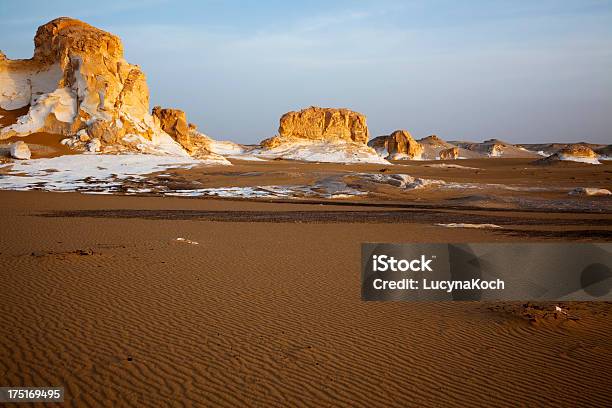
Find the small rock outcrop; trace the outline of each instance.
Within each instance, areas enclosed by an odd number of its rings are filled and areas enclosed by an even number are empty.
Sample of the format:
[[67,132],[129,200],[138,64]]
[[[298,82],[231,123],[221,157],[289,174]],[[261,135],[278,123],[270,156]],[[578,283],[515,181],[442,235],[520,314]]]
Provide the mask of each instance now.
[[451,148],[445,149],[440,151],[439,154],[439,159],[442,160],[451,160],[458,159],[460,156],[460,149],[457,147],[453,147]]
[[156,122],[164,131],[185,148],[191,146],[191,142],[189,132],[189,125],[187,121],[185,112],[179,109],[163,108],[159,106],[155,106],[152,111],[152,114]]
[[397,130],[386,136],[380,136],[370,141],[368,145],[372,147],[383,157],[394,160],[403,160],[401,159],[420,160],[423,152],[423,146],[414,139],[408,131],[404,130]]
[[577,187],[569,192],[570,195],[587,196],[608,196],[612,195],[612,192],[609,190],[601,188],[583,187]]
[[222,156],[212,152],[213,142],[210,138],[198,132],[196,126],[188,122],[185,112],[179,109],[163,108],[159,106],[155,106],[152,112],[155,124],[168,134],[192,156],[198,158],[215,159],[221,161],[225,161]]
[[21,160],[27,160],[31,158],[31,152],[28,146],[24,141],[18,141],[12,144],[11,144],[9,149],[10,155],[13,158]]
[[573,144],[575,145],[570,145],[547,157],[536,161],[535,164],[552,164],[564,161],[569,161],[593,164],[600,164],[597,154],[590,148],[581,144]]
[[503,155],[506,147],[506,145],[505,145],[494,143],[488,145],[488,155],[491,157],[499,157]]

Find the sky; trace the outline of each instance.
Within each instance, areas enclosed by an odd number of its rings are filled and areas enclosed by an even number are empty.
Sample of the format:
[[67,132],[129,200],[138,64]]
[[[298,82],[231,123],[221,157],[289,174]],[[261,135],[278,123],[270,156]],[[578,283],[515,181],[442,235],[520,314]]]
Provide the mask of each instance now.
[[75,17],[119,36],[123,41],[126,60],[143,68],[151,92],[151,104],[183,109],[201,131],[216,139],[253,143],[276,134],[281,114],[310,106],[345,107],[365,114],[372,137],[405,128],[417,138],[435,134],[447,140],[481,140],[496,138],[515,143],[578,142],[612,143],[612,0],[533,0],[295,1],[166,1],[162,0],[118,1],[28,1],[0,0],[0,49],[10,58],[31,58],[33,51],[33,37],[37,27],[58,16]]

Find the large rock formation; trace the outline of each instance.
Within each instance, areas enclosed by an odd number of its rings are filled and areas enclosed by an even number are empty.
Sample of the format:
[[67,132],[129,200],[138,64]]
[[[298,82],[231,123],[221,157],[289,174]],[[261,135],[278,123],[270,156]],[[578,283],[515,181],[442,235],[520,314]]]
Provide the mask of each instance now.
[[149,112],[149,93],[144,74],[138,66],[130,64],[124,59],[121,41],[117,36],[101,30],[76,19],[61,17],[39,27],[34,39],[35,49],[33,57],[28,60],[10,60],[0,56],[0,108],[12,110],[29,105],[29,111],[14,123],[0,130],[0,139],[44,132],[71,136],[65,143],[71,147],[85,149],[87,144],[99,143],[104,152],[107,147],[114,151],[118,148],[158,153],[166,153],[186,155],[185,150],[160,128]]
[[[152,132],[150,124],[141,123],[148,114],[149,96],[144,75],[139,68],[126,62],[123,57],[123,49],[119,38],[80,21],[64,17],[56,19],[40,27],[34,39],[35,49],[33,58],[29,60],[4,60],[1,67],[3,92],[0,106],[4,109],[12,109],[30,105],[28,114],[20,118],[19,122],[2,130],[2,138],[24,135],[39,131],[70,135],[82,128],[90,128],[98,121],[108,123],[103,127],[117,139],[132,131],[144,135]],[[135,125],[143,125],[136,130]]]
[[388,159],[395,160],[409,159],[412,160],[420,160],[423,152],[423,146],[416,141],[407,130],[397,130],[390,134],[391,135],[380,136],[370,141],[368,145],[372,147],[382,156]]
[[252,151],[253,154],[264,157],[310,161],[333,162],[370,162],[384,164],[389,164],[385,160],[380,158],[373,149],[367,146],[369,135],[365,115],[346,109],[310,107],[297,112],[288,112],[281,117],[278,135],[262,141],[259,149]]
[[284,114],[280,120],[279,135],[261,142],[264,147],[275,147],[287,140],[301,139],[305,140],[330,142],[337,141],[354,142],[362,144],[366,144],[369,138],[365,115],[346,109],[311,107],[298,111],[292,111]]
[[598,160],[598,155],[590,148],[581,144],[573,144],[575,145],[570,145],[547,157],[539,160],[534,163],[539,164],[553,164],[564,161],[569,161],[593,164],[601,164]]

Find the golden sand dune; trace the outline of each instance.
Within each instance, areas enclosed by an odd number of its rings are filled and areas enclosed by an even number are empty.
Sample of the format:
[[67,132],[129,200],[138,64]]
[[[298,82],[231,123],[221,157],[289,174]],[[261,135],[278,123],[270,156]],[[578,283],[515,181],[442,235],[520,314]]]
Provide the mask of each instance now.
[[[330,209],[319,205],[81,195],[76,193],[0,192],[2,220],[10,239],[1,240],[0,256],[3,272],[0,306],[3,322],[0,340],[0,371],[5,385],[65,386],[67,406],[336,406],[359,407],[384,406],[605,406],[610,399],[612,356],[609,335],[612,325],[610,304],[563,304],[574,319],[554,320],[542,312],[534,322],[524,315],[537,312],[516,303],[372,303],[359,300],[360,242],[454,242],[503,241],[518,239],[495,231],[468,229],[443,229],[423,220],[410,223],[325,223],[233,220],[181,219],[169,210],[188,212],[317,212]],[[138,211],[156,211],[161,217],[149,220]],[[346,206],[333,210],[363,211],[367,208]],[[175,240],[180,237],[196,242],[198,246]],[[108,211],[104,216],[95,216],[95,211]],[[553,305],[542,306],[552,314]],[[120,215],[132,210],[130,218]]]

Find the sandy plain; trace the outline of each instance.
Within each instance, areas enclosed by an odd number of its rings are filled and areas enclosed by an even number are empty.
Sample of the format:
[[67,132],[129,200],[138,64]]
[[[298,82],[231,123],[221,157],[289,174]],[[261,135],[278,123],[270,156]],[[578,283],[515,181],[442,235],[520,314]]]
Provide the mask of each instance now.
[[[607,406],[612,399],[612,341],[612,303],[563,303],[572,320],[553,312],[556,303],[494,302],[384,303],[360,301],[360,243],[365,242],[505,242],[570,241],[609,242],[612,238],[612,214],[609,197],[570,197],[566,191],[501,191],[496,188],[480,192],[421,190],[401,194],[382,184],[365,198],[232,200],[169,197],[154,193],[142,196],[0,191],[0,217],[4,232],[0,245],[1,285],[0,378],[4,385],[65,386],[67,406],[365,406]],[[430,167],[427,162],[385,170],[374,167],[279,162],[243,163],[217,170],[210,168],[170,171],[172,183],[210,186],[311,183],[339,172],[397,172],[449,181],[571,188],[585,185],[610,188],[610,166],[567,165],[541,169],[537,177],[527,177],[538,170],[519,160],[463,160],[458,164],[482,170]],[[436,223],[498,223],[499,229],[444,228]],[[139,183],[160,183],[157,175]]]

